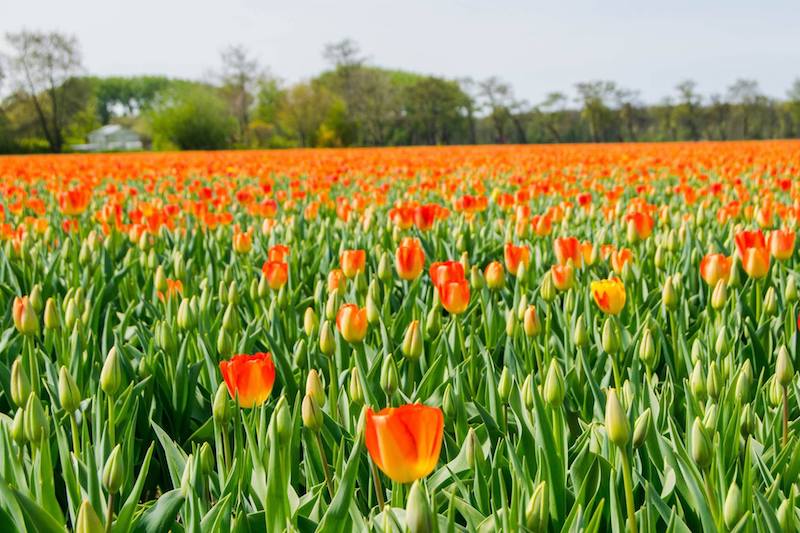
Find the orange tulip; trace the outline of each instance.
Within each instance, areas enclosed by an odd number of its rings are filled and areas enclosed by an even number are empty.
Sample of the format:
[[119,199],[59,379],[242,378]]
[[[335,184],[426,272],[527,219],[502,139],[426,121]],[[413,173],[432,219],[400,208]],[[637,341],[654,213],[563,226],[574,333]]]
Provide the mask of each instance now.
[[269,287],[273,290],[277,290],[287,283],[288,279],[288,264],[284,262],[268,260],[262,265],[262,274],[266,277]]
[[16,296],[12,305],[12,320],[17,330],[21,333],[27,335],[36,334],[39,330],[39,323],[37,314],[32,305],[28,296]]
[[237,355],[230,359],[219,363],[219,367],[232,399],[238,396],[239,406],[249,408],[264,403],[271,394],[275,378],[275,367],[270,353],[257,353],[252,355]]
[[425,260],[425,255],[421,245],[418,239],[406,237],[402,240],[396,251],[395,258],[395,266],[400,278],[408,281],[416,279],[423,272]]
[[766,248],[766,240],[761,230],[757,230],[755,231],[742,231],[736,234],[734,239],[741,258],[744,258],[744,253],[747,248]]
[[704,281],[711,287],[715,287],[718,281],[722,279],[727,280],[730,274],[732,263],[732,258],[719,253],[717,254],[708,254],[701,260],[700,267],[700,274]]
[[365,443],[371,458],[381,471],[394,481],[400,483],[409,483],[426,476],[432,472],[438,461],[442,442],[444,418],[441,409],[417,404],[411,404],[395,408],[387,408],[375,413],[369,407],[366,412],[366,420]]
[[493,261],[485,267],[484,275],[486,284],[489,289],[499,289],[503,287],[505,282],[505,273],[504,268],[499,261]]
[[78,216],[86,210],[91,199],[90,192],[86,189],[74,189],[59,193],[57,197],[57,202],[62,213],[68,216]]
[[531,226],[537,236],[545,236],[550,234],[552,227],[552,220],[551,216],[547,215],[535,215],[531,217]]
[[622,248],[622,249],[611,252],[610,261],[613,269],[616,274],[621,274],[625,264],[633,259],[633,254],[631,250],[627,248]]
[[788,229],[770,231],[767,242],[771,255],[778,260],[786,260],[792,257],[794,251],[795,241],[795,232]]
[[290,251],[289,247],[285,245],[281,244],[276,244],[269,248],[268,253],[268,260],[273,261],[285,262],[289,255]]
[[434,204],[420,205],[414,209],[414,224],[422,231],[430,230],[433,226],[438,215],[439,210],[441,206]]
[[446,261],[444,262],[436,262],[432,263],[429,272],[430,277],[433,285],[437,287],[447,282],[465,279],[465,274],[463,266],[459,261]]
[[327,287],[329,293],[334,292],[338,292],[340,295],[343,294],[346,288],[346,277],[341,269],[334,269],[329,272],[327,280]]
[[347,278],[351,278],[355,277],[357,273],[365,271],[366,257],[366,252],[360,249],[358,250],[347,250],[341,253],[340,259],[341,269]]
[[241,232],[237,227],[234,231],[233,241],[232,242],[234,251],[239,254],[247,254],[252,248],[252,237],[253,229],[251,228],[246,232]]
[[365,338],[367,331],[368,321],[367,323],[366,309],[360,309],[356,304],[343,304],[340,308],[336,316],[336,324],[342,336],[347,342],[354,343],[359,343]]
[[470,288],[467,280],[462,279],[455,281],[449,281],[438,286],[439,295],[443,306],[450,314],[461,314],[466,310],[469,304],[470,296]]
[[654,222],[651,216],[644,212],[635,211],[627,214],[623,219],[629,227],[632,227],[638,239],[643,240],[647,239],[652,233],[654,226]]
[[516,246],[511,243],[506,243],[504,251],[504,255],[506,267],[511,274],[515,276],[521,263],[527,269],[530,263],[531,255],[530,250],[526,245]]
[[599,308],[605,313],[615,315],[619,314],[625,305],[626,295],[624,284],[617,278],[611,278],[613,279],[594,281],[591,284],[591,290],[595,301]]
[[745,271],[750,277],[758,279],[765,277],[769,271],[770,263],[770,257],[766,248],[747,248],[742,257],[742,266]]
[[574,268],[571,263],[568,263],[563,265],[553,265],[551,268],[551,277],[556,288],[561,291],[565,291],[573,287],[574,281]]
[[566,264],[569,259],[572,259],[574,265],[580,266],[583,255],[581,245],[578,239],[574,237],[561,237],[555,239],[553,244],[556,258],[558,263],[562,265]]
[[585,265],[590,266],[594,263],[593,255],[594,245],[589,241],[585,241],[581,243],[581,249],[583,261]]

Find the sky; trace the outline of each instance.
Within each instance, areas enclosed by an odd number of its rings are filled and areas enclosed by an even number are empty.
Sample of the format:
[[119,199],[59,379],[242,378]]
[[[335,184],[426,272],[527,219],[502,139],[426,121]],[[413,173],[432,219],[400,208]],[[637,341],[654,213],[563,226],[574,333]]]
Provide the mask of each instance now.
[[87,72],[99,75],[161,74],[192,79],[205,79],[219,63],[219,51],[229,44],[244,44],[271,72],[289,83],[310,78],[327,67],[321,52],[325,44],[347,37],[354,39],[372,64],[453,78],[497,76],[513,85],[516,97],[536,105],[550,92],[559,90],[571,95],[576,82],[598,79],[611,80],[626,88],[639,90],[642,102],[653,103],[672,93],[677,82],[693,78],[702,94],[723,93],[738,77],[757,79],[764,94],[783,98],[794,80],[800,77],[800,7],[797,0],[677,0],[653,2],[626,0],[535,1],[511,0],[341,0],[337,1],[271,0],[70,0],[0,0],[0,34],[21,29],[58,30],[78,36]]

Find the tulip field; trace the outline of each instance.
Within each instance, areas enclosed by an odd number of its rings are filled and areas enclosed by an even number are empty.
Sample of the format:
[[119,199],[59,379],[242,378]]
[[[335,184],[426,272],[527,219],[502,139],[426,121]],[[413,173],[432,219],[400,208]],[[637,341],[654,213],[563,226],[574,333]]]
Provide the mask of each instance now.
[[795,234],[800,218],[800,141],[204,152],[0,157],[0,444],[0,531],[63,532],[606,532],[794,532],[800,525],[800,384],[795,371],[799,364],[800,262]]

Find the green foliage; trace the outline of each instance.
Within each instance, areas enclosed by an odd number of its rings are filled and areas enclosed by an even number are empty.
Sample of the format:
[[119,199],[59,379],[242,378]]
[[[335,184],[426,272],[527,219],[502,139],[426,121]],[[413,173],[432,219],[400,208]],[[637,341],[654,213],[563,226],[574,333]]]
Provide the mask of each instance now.
[[154,105],[149,115],[152,124],[153,146],[157,149],[172,149],[191,150],[220,149],[229,147],[236,128],[235,120],[213,88],[199,85],[176,87],[159,96],[159,100]]

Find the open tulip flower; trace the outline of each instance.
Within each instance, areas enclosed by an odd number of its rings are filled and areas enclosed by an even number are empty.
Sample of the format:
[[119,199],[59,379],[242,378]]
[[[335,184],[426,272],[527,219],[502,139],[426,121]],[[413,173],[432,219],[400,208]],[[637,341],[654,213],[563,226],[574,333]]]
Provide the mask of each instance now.
[[[476,146],[180,152],[0,157],[0,294],[6,322],[0,332],[0,531],[449,531],[798,531],[800,432],[800,352],[800,258],[795,252],[800,206],[800,140],[788,141]],[[335,104],[309,142],[335,142],[339,119],[352,112]],[[736,131],[748,110],[734,101],[724,124]],[[305,96],[318,100],[344,72],[336,70]],[[409,79],[406,98],[428,87],[428,80]],[[533,114],[515,113],[524,127],[540,127]],[[644,108],[638,124],[644,133],[653,119]],[[600,120],[618,120],[620,109],[610,106]],[[395,115],[402,126],[424,109]],[[493,118],[477,114],[475,124],[483,129]],[[711,103],[694,110],[705,121]]]

